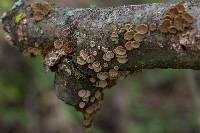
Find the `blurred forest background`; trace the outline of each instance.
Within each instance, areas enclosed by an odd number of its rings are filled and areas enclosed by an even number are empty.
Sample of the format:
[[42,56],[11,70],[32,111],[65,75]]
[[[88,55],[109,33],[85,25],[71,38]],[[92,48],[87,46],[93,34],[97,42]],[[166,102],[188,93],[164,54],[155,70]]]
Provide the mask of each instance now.
[[[106,91],[106,94],[103,108],[96,118],[94,129],[94,133],[200,133],[200,81],[200,72],[189,70],[173,70],[169,69],[165,70],[155,69],[157,70],[145,70],[141,73],[136,74],[119,83],[116,87],[111,90]],[[0,133],[84,133],[84,130],[81,125],[82,116],[71,107],[67,105],[55,97],[55,91],[53,87],[53,80],[54,74],[50,72],[45,72],[43,68],[42,61],[40,57],[30,59],[17,52],[15,48],[10,47],[4,40],[2,25],[0,27]],[[87,7],[96,5],[98,7],[113,6],[157,2],[169,2],[165,0],[84,0],[54,0],[64,7]],[[10,9],[14,0],[0,0],[0,14]]]

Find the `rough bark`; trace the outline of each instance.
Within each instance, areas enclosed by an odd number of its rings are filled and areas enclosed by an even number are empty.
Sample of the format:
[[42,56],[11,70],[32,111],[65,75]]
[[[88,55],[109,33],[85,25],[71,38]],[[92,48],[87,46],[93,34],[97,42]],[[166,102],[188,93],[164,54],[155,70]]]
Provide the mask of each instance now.
[[[91,92],[90,98],[94,96],[96,91],[102,92],[103,89],[110,88],[115,84],[116,80],[136,71],[144,69],[164,68],[183,69],[200,69],[200,41],[199,37],[200,23],[200,5],[198,1],[193,3],[192,2],[184,3],[186,10],[186,12],[193,16],[194,22],[184,30],[175,34],[167,33],[162,33],[159,28],[167,11],[177,4],[166,3],[164,4],[151,4],[123,6],[119,7],[101,8],[92,9],[88,8],[73,9],[71,8],[63,9],[58,7],[54,4],[50,5],[53,7],[43,6],[48,3],[41,2],[43,15],[32,7],[29,6],[34,4],[29,0],[28,2],[22,3],[18,2],[16,7],[3,18],[4,29],[9,34],[8,38],[9,42],[22,51],[23,53],[33,55],[41,52],[44,57],[44,62],[45,68],[50,69],[56,73],[55,80],[55,88],[57,92],[57,96],[68,104],[72,105],[78,108],[79,104],[83,99],[78,96],[78,92],[83,89]],[[127,62],[122,64],[118,62],[116,57],[109,61],[104,61],[103,56],[106,51],[113,51],[119,46],[124,46],[127,41],[124,38],[125,31],[122,31],[123,27],[128,23],[134,26],[143,24],[148,25],[153,24],[157,24],[157,30],[145,34],[144,40],[140,43],[140,47],[127,52]],[[95,78],[97,81],[97,72],[88,68],[88,64],[80,65],[81,64],[76,62],[81,50],[83,50],[91,55],[97,53],[94,60],[99,62],[101,66],[101,72],[109,72],[111,69],[119,67],[117,79],[112,79],[111,77],[105,80],[108,84],[106,87],[100,87],[95,83],[91,83],[90,78]],[[87,113],[87,109],[91,106],[98,109],[103,98],[99,98],[93,103],[86,100],[86,104],[85,108],[80,110]],[[111,36],[113,32],[117,32],[118,38],[114,42]],[[56,48],[54,43],[59,43],[59,45]],[[40,20],[37,19],[38,16],[43,18]]]

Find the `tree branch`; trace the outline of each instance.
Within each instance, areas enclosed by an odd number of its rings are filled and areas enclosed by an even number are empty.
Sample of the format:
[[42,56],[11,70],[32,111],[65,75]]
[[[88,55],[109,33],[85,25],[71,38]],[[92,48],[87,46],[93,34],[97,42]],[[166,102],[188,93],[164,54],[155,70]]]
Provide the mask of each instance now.
[[144,69],[163,68],[186,69],[200,69],[200,37],[199,33],[200,27],[200,6],[199,2],[187,3],[175,5],[173,4],[156,4],[134,5],[109,8],[99,8],[95,9],[87,8],[74,9],[70,8],[63,9],[58,7],[54,4],[45,2],[32,3],[30,0],[21,4],[18,2],[16,7],[3,18],[4,29],[8,33],[7,38],[9,42],[19,49],[25,54],[32,55],[42,54],[44,58],[44,64],[46,69],[50,69],[56,73],[55,82],[55,87],[57,92],[57,96],[68,104],[75,106],[79,110],[83,112],[85,118],[84,125],[89,126],[92,120],[91,117],[101,106],[101,102],[103,99],[103,94],[102,90],[114,86],[117,79],[123,79],[130,73]]

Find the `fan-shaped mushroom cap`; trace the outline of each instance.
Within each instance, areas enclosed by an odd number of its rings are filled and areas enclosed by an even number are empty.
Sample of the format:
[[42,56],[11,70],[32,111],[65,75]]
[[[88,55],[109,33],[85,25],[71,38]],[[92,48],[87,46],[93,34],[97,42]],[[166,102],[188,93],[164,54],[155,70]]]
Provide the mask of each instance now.
[[152,32],[157,30],[157,27],[155,23],[151,23],[149,26],[149,30]]
[[144,40],[145,36],[146,35],[142,34],[136,33],[134,36],[134,40],[138,42],[142,42]]
[[108,73],[106,72],[101,72],[97,73],[97,78],[101,80],[106,80],[108,77]]
[[87,63],[93,63],[95,60],[94,56],[90,55],[89,55],[86,60]]
[[100,80],[96,82],[96,87],[105,88],[106,88],[108,84],[106,80]]
[[57,49],[61,49],[63,44],[63,42],[59,40],[55,40],[54,43],[54,48]]
[[128,62],[128,58],[117,58],[117,61],[121,64],[126,64]]
[[83,90],[79,90],[78,95],[78,96],[82,98],[85,97],[86,93],[87,93],[86,90],[82,89]]
[[124,39],[128,41],[133,39],[134,35],[135,32],[132,30],[128,31],[124,34]]
[[162,24],[161,24],[159,28],[161,32],[166,33],[168,32],[168,27],[170,27],[172,23],[171,20],[167,19],[165,19]]
[[81,56],[77,56],[77,64],[81,65],[85,65],[86,63],[86,62]]
[[181,13],[183,14],[181,15],[184,20],[190,24],[192,24],[194,20],[193,16],[186,12],[183,12],[185,13]]
[[148,31],[148,26],[145,24],[139,24],[141,25],[137,25],[135,29],[137,33],[142,34],[146,34]]
[[126,54],[126,50],[123,46],[119,46],[115,48],[114,51],[116,55],[125,55]]
[[80,102],[79,104],[79,108],[83,109],[86,105],[84,102]]
[[109,77],[112,78],[117,78],[118,76],[118,71],[114,69],[110,69],[109,72]]
[[174,34],[178,33],[177,32],[176,28],[174,26],[170,26],[168,30],[169,30],[169,33]]
[[80,52],[80,56],[85,60],[87,60],[88,56],[89,56],[88,52],[84,51],[86,50],[81,50]]

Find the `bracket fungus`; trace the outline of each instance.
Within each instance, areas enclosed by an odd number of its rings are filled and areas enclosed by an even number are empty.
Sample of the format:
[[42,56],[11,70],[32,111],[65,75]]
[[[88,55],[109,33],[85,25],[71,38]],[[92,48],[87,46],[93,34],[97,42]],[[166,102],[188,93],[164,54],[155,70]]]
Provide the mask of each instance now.
[[139,24],[141,25],[137,25],[135,29],[137,33],[142,34],[146,34],[148,31],[148,26],[145,24]]

